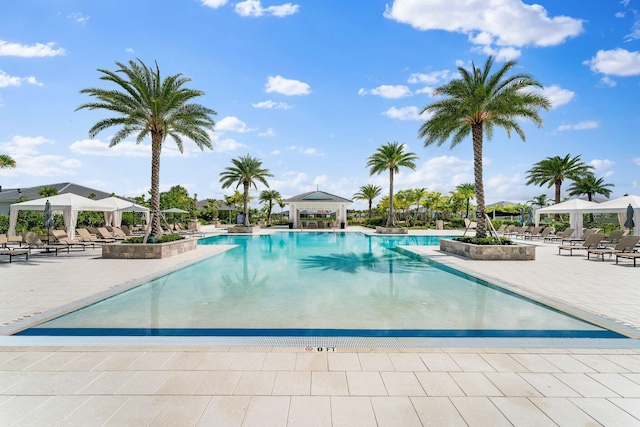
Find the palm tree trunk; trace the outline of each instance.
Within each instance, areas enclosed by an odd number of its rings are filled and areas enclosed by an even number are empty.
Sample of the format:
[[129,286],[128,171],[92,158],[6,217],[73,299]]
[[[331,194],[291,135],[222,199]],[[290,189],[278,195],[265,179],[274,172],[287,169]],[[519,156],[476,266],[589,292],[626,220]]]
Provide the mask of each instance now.
[[[556,180],[555,183],[555,204],[557,204],[561,202],[561,189],[562,181],[560,180]],[[560,221],[560,216],[559,214],[555,214],[554,219],[556,221]]]
[[394,219],[393,196],[393,190],[394,172],[392,168],[389,169],[390,177],[390,185],[389,212],[386,226],[389,227],[394,227],[395,223]]
[[159,188],[160,162],[162,143],[162,134],[153,131],[151,135],[152,143],[152,162],[151,185],[151,208],[152,218],[151,235],[156,238],[160,238],[163,235],[160,218],[159,193]]
[[482,123],[472,125],[472,134],[474,158],[474,176],[476,191],[476,199],[477,203],[476,216],[477,227],[476,232],[476,236],[480,238],[485,238],[487,234],[486,229],[485,203],[483,181],[482,147],[483,139],[483,132]]
[[244,216],[243,221],[245,226],[249,226],[248,209],[249,187],[249,183],[245,181],[246,182],[243,182],[244,193],[243,198],[243,212]]
[[368,217],[371,218],[372,216],[372,199],[369,199],[369,206]]
[[270,198],[269,203],[268,215],[268,219],[267,223],[270,224],[271,220],[272,205],[272,201]]

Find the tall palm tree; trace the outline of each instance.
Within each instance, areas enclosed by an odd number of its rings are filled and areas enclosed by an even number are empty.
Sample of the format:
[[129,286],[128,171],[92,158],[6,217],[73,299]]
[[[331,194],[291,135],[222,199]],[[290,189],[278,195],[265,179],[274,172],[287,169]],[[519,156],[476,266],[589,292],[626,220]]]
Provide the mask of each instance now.
[[549,200],[546,194],[540,194],[542,195],[535,196],[530,200],[526,202],[531,204],[535,206],[544,207],[548,206],[553,203],[551,202],[553,201]]
[[251,186],[257,189],[257,181],[269,188],[266,178],[274,176],[266,169],[262,168],[262,161],[248,154],[245,156],[241,156],[237,159],[232,159],[233,166],[227,167],[224,171],[220,173],[221,178],[222,188],[228,188],[234,184],[238,188],[242,183],[243,187],[243,225],[249,226],[248,210],[249,190]]
[[358,191],[354,194],[353,198],[357,200],[368,200],[368,217],[371,218],[372,216],[372,204],[373,200],[381,194],[382,190],[380,186],[372,184],[367,184],[360,187]]
[[425,139],[425,147],[435,143],[441,146],[447,139],[452,138],[451,149],[457,145],[470,135],[472,136],[474,160],[474,175],[477,206],[476,213],[477,225],[476,236],[486,238],[485,203],[482,160],[483,140],[485,133],[488,140],[492,138],[495,126],[504,128],[509,136],[513,130],[525,141],[525,134],[519,123],[518,118],[529,119],[539,127],[543,124],[538,111],[540,107],[546,110],[551,109],[551,102],[542,95],[527,91],[530,88],[542,88],[541,84],[528,74],[516,74],[508,77],[504,75],[516,65],[516,61],[508,61],[494,74],[490,73],[495,58],[489,55],[482,70],[473,64],[471,70],[457,67],[461,77],[433,90],[433,96],[444,96],[444,98],[424,107],[420,113],[432,113],[432,117],[419,128],[419,137]]
[[379,174],[388,171],[389,175],[390,188],[389,195],[389,211],[386,226],[391,227],[395,226],[395,220],[393,204],[393,192],[394,174],[399,172],[400,167],[406,167],[412,170],[416,168],[415,162],[418,158],[417,154],[410,152],[404,152],[405,145],[397,142],[390,142],[378,148],[375,153],[368,157],[367,166],[370,170],[370,175]]
[[16,168],[16,163],[14,159],[8,155],[4,154],[0,154],[0,169]]
[[561,203],[561,186],[565,179],[576,180],[582,178],[591,173],[593,167],[581,161],[580,155],[570,158],[570,153],[564,157],[556,156],[552,157],[548,157],[534,164],[532,168],[527,173],[527,180],[526,184],[536,184],[540,186],[548,183],[548,189],[555,185],[555,204]]
[[263,190],[260,194],[259,199],[260,203],[267,203],[268,208],[267,213],[267,223],[271,223],[271,215],[274,202],[276,202],[281,198],[281,194],[276,190]]
[[101,109],[115,113],[115,117],[99,120],[89,131],[89,135],[92,139],[100,132],[111,127],[121,127],[111,139],[109,146],[113,147],[132,134],[136,134],[136,143],[140,145],[146,137],[150,135],[152,160],[151,173],[151,189],[152,235],[158,237],[162,235],[159,200],[160,161],[162,146],[168,136],[173,139],[181,153],[183,152],[183,137],[190,139],[201,149],[212,148],[210,134],[206,131],[215,129],[212,117],[216,112],[201,105],[189,102],[205,93],[183,86],[192,80],[179,73],[162,79],[157,62],[154,68],[148,68],[140,59],[136,62],[132,60],[126,65],[116,61],[118,69],[114,71],[98,69],[102,75],[99,79],[116,84],[116,89],[89,88],[79,91],[98,100],[83,104],[76,109]]
[[459,197],[466,199],[466,218],[470,217],[469,216],[469,211],[470,199],[476,197],[475,184],[471,183],[463,183],[456,186],[456,192]]

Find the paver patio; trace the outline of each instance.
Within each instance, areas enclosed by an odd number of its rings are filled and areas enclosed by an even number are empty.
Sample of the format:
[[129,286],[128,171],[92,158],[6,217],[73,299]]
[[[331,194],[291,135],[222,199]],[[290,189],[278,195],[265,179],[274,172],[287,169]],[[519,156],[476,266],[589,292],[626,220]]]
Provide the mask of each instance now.
[[[561,339],[459,339],[407,340],[399,347],[332,347],[327,340],[293,346],[271,346],[267,344],[245,347],[222,345],[208,339],[104,339],[82,338],[66,339],[0,336],[0,425],[231,425],[244,426],[293,425],[361,426],[464,425],[476,426],[523,425],[640,425],[640,342],[636,339],[601,340]],[[524,293],[636,336],[640,333],[640,268],[586,259],[585,255],[558,256],[554,245],[539,244],[536,261],[506,262],[471,261],[445,255],[434,248],[410,248],[414,252]],[[0,322],[5,332],[46,312],[126,284],[131,284],[216,253],[220,248],[202,245],[196,251],[166,260],[100,260],[98,250],[54,256],[32,256],[28,262],[0,263]]]

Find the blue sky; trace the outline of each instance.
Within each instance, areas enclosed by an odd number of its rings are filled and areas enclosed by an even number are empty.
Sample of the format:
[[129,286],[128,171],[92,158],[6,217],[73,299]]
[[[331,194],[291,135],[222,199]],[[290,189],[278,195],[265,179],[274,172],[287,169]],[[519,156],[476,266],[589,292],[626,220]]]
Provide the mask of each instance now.
[[473,181],[471,140],[450,149],[449,145],[424,147],[416,135],[424,118],[417,114],[434,99],[430,90],[456,77],[457,65],[483,64],[490,53],[499,61],[517,59],[519,72],[530,73],[541,82],[554,107],[543,114],[543,128],[525,122],[526,142],[499,129],[484,146],[485,202],[524,201],[543,193],[553,198],[553,189],[526,185],[525,173],[534,163],[550,156],[571,154],[594,166],[596,175],[615,185],[612,197],[640,193],[639,103],[640,87],[640,0],[543,0],[536,3],[518,0],[304,0],[287,3],[276,0],[206,0],[120,1],[24,0],[4,3],[0,21],[0,153],[9,154],[17,161],[17,169],[0,170],[0,184],[5,188],[26,187],[69,181],[126,196],[146,194],[150,184],[150,141],[136,146],[132,140],[108,149],[109,137],[117,130],[103,132],[91,141],[87,130],[107,112],[73,110],[90,99],[78,91],[88,87],[110,87],[99,80],[98,68],[115,70],[115,63],[139,58],[147,64],[157,61],[164,75],[182,73],[193,80],[187,85],[207,93],[198,102],[217,111],[213,150],[200,151],[193,143],[187,143],[182,156],[169,139],[162,151],[161,191],[179,183],[200,198],[220,198],[231,191],[220,189],[219,174],[234,158],[247,153],[259,157],[274,176],[269,184],[287,198],[316,188],[349,198],[364,184],[379,184],[388,193],[388,176],[370,176],[365,161],[382,143],[399,140],[419,156],[417,171],[402,170],[396,179],[396,189],[422,187],[447,194],[459,184]]

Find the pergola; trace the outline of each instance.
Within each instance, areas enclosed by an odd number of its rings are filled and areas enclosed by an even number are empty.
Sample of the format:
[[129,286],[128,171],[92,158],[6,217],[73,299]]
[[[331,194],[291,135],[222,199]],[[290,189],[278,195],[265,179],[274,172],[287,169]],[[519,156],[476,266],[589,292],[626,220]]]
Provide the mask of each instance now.
[[317,190],[302,194],[285,200],[284,202],[289,205],[289,222],[293,224],[293,228],[298,228],[300,211],[305,210],[314,211],[325,210],[331,212],[336,212],[336,222],[347,225],[347,206],[354,201],[321,191]]

